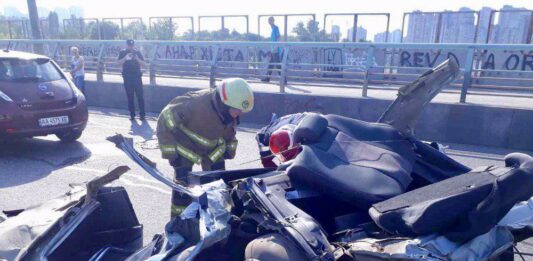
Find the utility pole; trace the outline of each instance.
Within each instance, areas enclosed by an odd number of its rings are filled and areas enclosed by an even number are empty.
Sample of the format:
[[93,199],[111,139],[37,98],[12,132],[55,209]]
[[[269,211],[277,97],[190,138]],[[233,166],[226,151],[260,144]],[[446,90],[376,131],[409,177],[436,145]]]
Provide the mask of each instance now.
[[[42,39],[42,36],[40,28],[39,18],[37,9],[36,0],[27,0],[29,14],[30,22],[32,33],[32,39],[36,40],[37,39]],[[42,53],[43,49],[41,44],[35,44],[34,47],[34,52],[41,53]]]
[[43,38],[40,36],[42,36],[39,24],[39,18],[37,9],[36,0],[27,0],[29,14],[30,22],[32,33],[32,39],[39,39]]

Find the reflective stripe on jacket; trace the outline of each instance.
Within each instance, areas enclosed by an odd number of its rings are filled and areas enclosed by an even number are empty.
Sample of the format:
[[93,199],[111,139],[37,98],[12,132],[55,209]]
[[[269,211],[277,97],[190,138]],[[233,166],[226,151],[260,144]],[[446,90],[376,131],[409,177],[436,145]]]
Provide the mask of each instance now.
[[157,135],[161,151],[163,158],[172,159],[181,156],[196,164],[203,163],[208,160],[212,163],[216,162],[223,158],[230,159],[235,156],[237,146],[236,133],[236,121],[234,120],[226,124],[223,121],[219,108],[225,108],[216,95],[216,90],[211,89],[192,92],[175,98],[164,108],[159,117],[157,127]]

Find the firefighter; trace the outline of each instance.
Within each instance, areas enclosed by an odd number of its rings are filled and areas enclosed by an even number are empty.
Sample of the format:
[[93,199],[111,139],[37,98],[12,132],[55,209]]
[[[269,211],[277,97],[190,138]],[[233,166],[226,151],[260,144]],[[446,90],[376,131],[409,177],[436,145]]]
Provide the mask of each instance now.
[[[245,80],[238,78],[231,78],[224,80],[212,89],[191,92],[173,99],[162,111],[158,118],[157,131],[157,136],[162,157],[169,160],[175,171],[175,182],[187,186],[187,175],[195,164],[199,164],[204,171],[225,169],[225,159],[231,159],[235,157],[237,145],[236,132],[236,127],[239,122],[239,117],[243,114],[251,111],[254,105],[254,99],[252,89]],[[171,218],[178,216],[191,201],[191,198],[184,194],[173,191],[172,195]]]

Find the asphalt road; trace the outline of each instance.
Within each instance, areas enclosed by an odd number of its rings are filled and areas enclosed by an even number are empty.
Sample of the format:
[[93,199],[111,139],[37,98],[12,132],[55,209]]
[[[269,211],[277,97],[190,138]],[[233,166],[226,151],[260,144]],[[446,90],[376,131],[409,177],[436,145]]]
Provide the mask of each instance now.
[[[0,143],[0,210],[20,209],[57,197],[70,189],[69,185],[82,183],[101,175],[116,166],[124,164],[128,165],[133,169],[113,184],[126,187],[140,222],[144,224],[145,243],[149,241],[154,234],[163,232],[164,224],[169,220],[170,206],[170,189],[161,184],[139,168],[111,143],[105,140],[106,137],[119,133],[133,137],[137,148],[145,155],[157,163],[159,169],[168,176],[172,176],[172,170],[166,161],[161,159],[154,134],[156,115],[149,115],[147,122],[130,122],[125,111],[96,108],[92,108],[87,129],[79,141],[71,144],[60,143],[56,137],[50,136],[4,143]],[[457,160],[471,167],[486,165],[503,165],[503,157],[512,151],[498,149],[451,144],[446,144],[448,154]],[[254,137],[257,126],[240,126],[238,134],[239,146],[236,159],[228,162],[227,169],[259,167],[257,148]],[[533,245],[531,239],[520,247],[532,253]]]

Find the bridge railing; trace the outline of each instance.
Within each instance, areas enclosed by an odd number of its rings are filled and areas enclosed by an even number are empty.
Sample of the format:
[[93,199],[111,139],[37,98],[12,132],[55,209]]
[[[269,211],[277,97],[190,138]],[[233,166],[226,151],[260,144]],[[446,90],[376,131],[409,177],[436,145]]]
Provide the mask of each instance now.
[[[146,75],[150,75],[150,84],[156,84],[158,77],[196,77],[209,78],[212,85],[217,78],[240,77],[251,79],[264,79],[270,70],[272,81],[279,82],[280,92],[284,92],[286,82],[314,85],[351,88],[362,88],[362,95],[366,96],[370,88],[396,88],[415,79],[422,73],[448,58],[456,59],[461,69],[461,75],[450,85],[449,90],[461,93],[460,101],[465,102],[468,91],[476,89],[496,89],[506,91],[533,91],[533,45],[457,44],[327,43],[261,42],[224,42],[136,41],[138,46],[149,65],[145,70]],[[97,73],[97,79],[102,82],[104,74],[120,74],[120,68],[116,62],[118,54],[124,46],[124,41],[24,40],[0,40],[0,47],[30,52],[38,50],[53,58],[63,67],[68,69],[70,58],[70,47],[77,46],[86,60],[86,71]],[[280,59],[272,59],[276,52]]]

